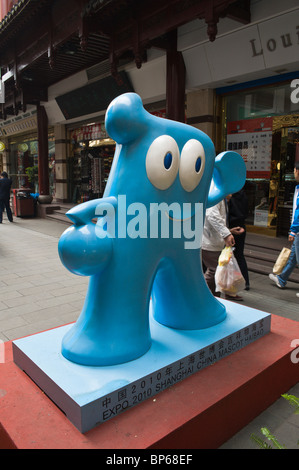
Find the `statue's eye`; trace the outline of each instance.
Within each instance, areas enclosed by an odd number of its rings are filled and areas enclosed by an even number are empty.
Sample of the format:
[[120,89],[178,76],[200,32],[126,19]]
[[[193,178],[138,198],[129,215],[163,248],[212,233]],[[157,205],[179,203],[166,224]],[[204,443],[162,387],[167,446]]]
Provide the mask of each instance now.
[[182,187],[187,191],[190,192],[196,188],[200,181],[204,172],[205,162],[205,154],[204,149],[201,143],[194,139],[192,139],[187,142],[183,148],[181,153],[180,170],[179,175]]
[[169,170],[171,166],[172,162],[172,154],[171,152],[167,152],[164,158],[164,166],[166,170]]
[[162,135],[153,141],[147,152],[146,161],[146,169],[147,175],[151,183],[160,190],[168,189],[173,183],[177,175],[179,166],[179,150],[176,141],[171,137],[167,135]]
[[202,160],[201,157],[198,157],[195,163],[195,169],[196,173],[200,173],[199,172],[201,168],[201,164]]

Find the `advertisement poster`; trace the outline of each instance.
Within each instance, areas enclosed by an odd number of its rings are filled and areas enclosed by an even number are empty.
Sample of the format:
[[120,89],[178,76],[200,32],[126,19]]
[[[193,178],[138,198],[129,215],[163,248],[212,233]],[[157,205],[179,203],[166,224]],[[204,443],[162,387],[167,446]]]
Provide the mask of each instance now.
[[265,179],[270,178],[271,170],[272,136],[272,129],[273,119],[271,118],[262,118],[227,122],[227,150],[232,150],[237,152],[243,157],[247,170],[247,178],[260,178]]

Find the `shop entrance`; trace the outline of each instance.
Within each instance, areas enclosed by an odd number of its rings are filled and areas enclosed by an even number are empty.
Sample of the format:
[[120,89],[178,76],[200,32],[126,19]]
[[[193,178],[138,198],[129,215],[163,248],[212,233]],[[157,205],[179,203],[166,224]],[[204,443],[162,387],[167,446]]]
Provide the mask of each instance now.
[[299,103],[295,100],[290,99],[291,88],[290,83],[288,79],[284,82],[249,88],[237,92],[227,91],[222,100],[224,145],[226,149],[238,152],[243,158],[246,165],[246,180],[245,189],[248,199],[249,213],[246,221],[247,231],[273,236],[287,236],[290,225],[292,208],[292,201],[295,184],[293,172],[295,162],[299,157],[298,153],[299,137]]
[[[68,172],[69,178],[68,182],[69,196],[69,200],[75,204],[102,197],[107,182],[113,159],[115,149],[115,145],[111,139],[97,140],[78,142],[73,147],[73,154],[68,160]],[[104,141],[109,140],[109,142]]]
[[[12,179],[12,188],[30,188],[32,193],[33,192],[39,193],[38,170],[38,139],[37,134],[22,134],[9,138],[10,168],[9,175]],[[51,196],[55,196],[55,187],[56,183],[55,168],[55,142],[53,130],[49,128],[48,139],[48,154],[49,176],[49,187]]]
[[285,127],[279,129],[274,133],[273,142],[276,142],[276,149],[273,148],[273,155],[274,157],[276,152],[278,159],[273,161],[275,168],[275,174],[278,182],[277,189],[273,195],[275,199],[277,219],[277,236],[287,236],[289,229],[291,220],[293,204],[293,197],[296,184],[293,172],[295,162],[299,161],[299,122],[297,126]]
[[271,171],[269,178],[247,178],[245,188],[249,202],[249,215],[247,221],[249,231],[275,236],[287,236],[290,226],[292,211],[294,190],[296,185],[293,172],[295,162],[299,160],[299,125],[295,126],[277,128],[274,121],[273,127],[272,144]]

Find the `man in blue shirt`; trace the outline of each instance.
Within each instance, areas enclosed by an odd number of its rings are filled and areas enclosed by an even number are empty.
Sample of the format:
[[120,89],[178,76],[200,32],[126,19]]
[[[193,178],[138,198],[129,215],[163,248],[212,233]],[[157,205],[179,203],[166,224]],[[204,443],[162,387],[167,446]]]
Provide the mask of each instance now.
[[[280,275],[269,274],[269,278],[280,288],[284,288],[286,284],[289,277],[296,266],[299,262],[299,184],[295,188],[294,195],[293,204],[292,221],[289,234],[289,241],[293,242],[290,256],[286,266]],[[295,180],[298,184],[299,182],[299,162],[295,162],[294,173]],[[299,293],[296,293],[297,297],[299,297]]]

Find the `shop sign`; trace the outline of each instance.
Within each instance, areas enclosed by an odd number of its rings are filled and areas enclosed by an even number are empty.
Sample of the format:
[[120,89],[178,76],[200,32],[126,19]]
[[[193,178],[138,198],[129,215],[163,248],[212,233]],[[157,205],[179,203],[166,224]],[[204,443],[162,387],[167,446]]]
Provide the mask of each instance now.
[[151,114],[161,118],[166,118],[166,109],[162,109],[160,110],[154,111],[149,114]]
[[[186,39],[184,34],[178,37],[178,48],[182,51],[187,71],[187,89],[202,87],[224,86],[235,83],[236,80],[242,82],[253,79],[250,74],[254,73],[256,78],[264,77],[267,70],[269,76],[274,74],[273,70],[285,69],[290,70],[298,70],[299,34],[298,7],[292,11],[269,18],[223,34],[218,36],[215,42],[206,41],[193,44],[195,37],[195,31],[190,31]],[[292,98],[297,101],[297,95],[295,91]]]
[[78,142],[88,140],[94,140],[106,138],[107,136],[106,130],[104,124],[100,123],[92,125],[86,126],[84,126],[74,130],[72,134],[72,139]]
[[247,178],[270,178],[271,170],[272,138],[273,118],[259,118],[257,119],[253,119],[228,122],[227,127],[227,149],[235,151],[242,156],[246,165],[247,173]]
[[[292,47],[297,45],[297,41],[293,39],[290,33],[289,33],[278,36],[270,38],[265,42],[266,50],[271,53],[274,52],[281,47],[285,49],[285,48]],[[255,56],[263,55],[263,49],[261,45],[256,46],[256,39],[250,40],[252,52],[252,57],[257,57]],[[299,37],[299,26],[297,26],[295,35]]]
[[267,227],[268,225],[268,210],[260,210],[256,208],[255,207],[254,214],[254,225],[257,226]]
[[249,45],[252,59],[256,60],[261,56],[265,62],[265,67],[278,67],[292,63],[296,64],[298,61],[298,50],[299,28],[298,17],[299,9],[275,17],[269,20],[264,21],[258,25],[258,35],[250,38]]
[[9,136],[23,132],[29,131],[37,128],[37,118],[36,116],[32,116],[32,117],[18,121],[12,123],[8,125],[4,126],[0,128],[0,136]]

